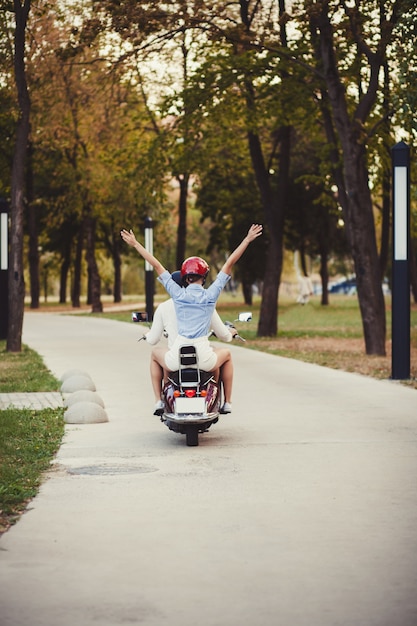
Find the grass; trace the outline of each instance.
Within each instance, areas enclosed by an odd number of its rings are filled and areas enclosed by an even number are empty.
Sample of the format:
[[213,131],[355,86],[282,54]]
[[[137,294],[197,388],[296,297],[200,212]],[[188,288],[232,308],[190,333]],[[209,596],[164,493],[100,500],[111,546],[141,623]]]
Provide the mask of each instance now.
[[[19,517],[29,502],[36,494],[42,479],[43,472],[47,470],[61,442],[64,432],[63,409],[48,409],[37,411],[26,409],[9,408],[0,412],[0,534],[9,528]],[[21,353],[8,353],[5,349],[5,341],[0,341],[0,393],[46,391],[55,391],[59,389],[59,382],[46,368],[40,356],[24,345]]]
[[4,340],[0,342],[0,393],[19,392],[57,391],[59,388],[59,383],[45,366],[41,357],[27,346],[23,345],[20,353],[11,353],[6,351],[6,343]]
[[[388,299],[386,309],[387,329],[386,356],[366,355],[362,327],[362,322],[357,299],[344,296],[332,296],[330,306],[322,307],[318,298],[314,298],[307,304],[303,306],[288,300],[280,303],[278,337],[270,338],[256,336],[256,328],[259,317],[259,308],[253,307],[253,330],[243,330],[244,334],[248,341],[247,347],[286,357],[300,360],[332,368],[361,374],[380,379],[390,379],[392,366],[391,361],[391,314],[390,303]],[[411,308],[410,352],[410,378],[400,383],[417,389],[417,305],[413,304]],[[230,313],[235,313],[237,309],[231,309]]]
[[31,498],[35,496],[41,482],[43,472],[48,469],[51,460],[59,447],[63,434],[63,426],[62,409],[46,409],[42,411],[8,409],[0,411],[0,533],[6,530],[19,516]]

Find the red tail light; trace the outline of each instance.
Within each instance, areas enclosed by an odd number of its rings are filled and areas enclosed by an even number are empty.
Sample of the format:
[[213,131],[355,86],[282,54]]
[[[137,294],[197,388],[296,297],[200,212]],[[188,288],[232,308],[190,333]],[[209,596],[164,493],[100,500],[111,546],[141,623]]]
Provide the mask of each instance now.
[[196,390],[194,389],[189,389],[185,391],[185,393],[186,397],[191,398],[196,396]]

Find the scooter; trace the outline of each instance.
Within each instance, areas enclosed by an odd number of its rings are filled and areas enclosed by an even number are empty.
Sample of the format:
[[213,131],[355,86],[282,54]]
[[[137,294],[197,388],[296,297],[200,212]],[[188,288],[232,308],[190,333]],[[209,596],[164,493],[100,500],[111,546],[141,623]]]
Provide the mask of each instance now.
[[[213,372],[207,372],[199,368],[197,354],[194,345],[184,345],[180,347],[179,362],[179,370],[168,373],[168,378],[164,385],[161,396],[164,406],[160,419],[171,430],[178,433],[185,434],[187,446],[198,446],[200,433],[207,432],[212,425],[218,422],[221,413],[220,408],[222,404],[222,388],[221,381],[216,379]],[[237,321],[248,322],[253,318],[251,312],[239,313]],[[146,321],[146,314],[134,312],[131,319],[136,322]],[[245,341],[239,334],[235,334],[234,339]],[[235,328],[231,322],[224,322],[228,327]]]

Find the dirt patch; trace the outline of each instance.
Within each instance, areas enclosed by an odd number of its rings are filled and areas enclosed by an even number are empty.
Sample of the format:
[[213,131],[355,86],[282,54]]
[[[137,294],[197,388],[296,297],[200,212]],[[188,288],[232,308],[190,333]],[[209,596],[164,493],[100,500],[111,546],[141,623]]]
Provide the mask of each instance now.
[[[380,379],[390,379],[392,374],[391,351],[391,343],[387,341],[387,356],[370,356],[365,354],[364,343],[362,339],[316,337],[312,338],[283,338],[274,340],[256,341],[251,342],[253,347],[257,347],[272,353],[345,371],[352,372]],[[402,382],[407,385],[417,389],[417,347],[411,347],[410,356],[410,380]]]

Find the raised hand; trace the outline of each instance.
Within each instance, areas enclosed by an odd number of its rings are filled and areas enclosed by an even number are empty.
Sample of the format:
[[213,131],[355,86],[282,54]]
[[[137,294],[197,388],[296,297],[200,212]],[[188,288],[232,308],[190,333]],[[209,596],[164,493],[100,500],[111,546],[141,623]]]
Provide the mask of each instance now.
[[248,232],[247,237],[249,240],[251,242],[262,234],[263,230],[263,226],[258,224],[252,224]]
[[137,242],[137,241],[132,229],[130,229],[130,231],[125,230],[127,229],[122,229],[120,234],[121,234],[122,239],[129,245],[133,247],[134,247]]

